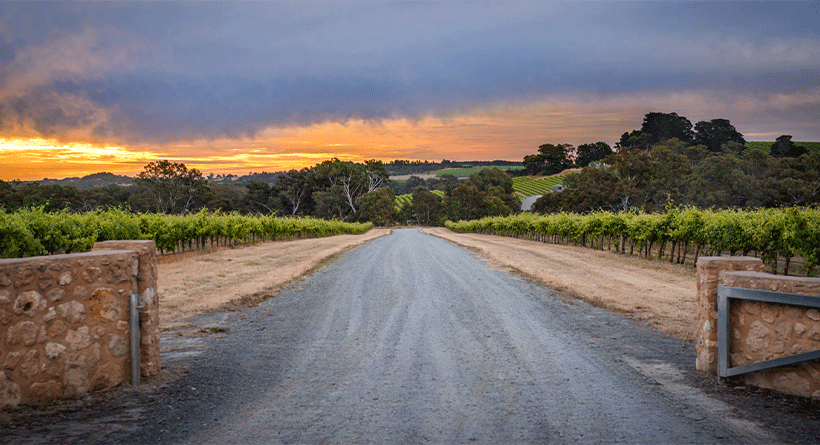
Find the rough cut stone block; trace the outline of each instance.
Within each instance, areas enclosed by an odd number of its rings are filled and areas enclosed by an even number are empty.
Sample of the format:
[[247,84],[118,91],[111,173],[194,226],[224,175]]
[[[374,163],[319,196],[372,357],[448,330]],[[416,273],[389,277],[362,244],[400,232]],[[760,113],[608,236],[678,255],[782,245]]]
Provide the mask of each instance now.
[[118,295],[112,288],[99,288],[93,292],[89,300],[89,306],[92,316],[102,321],[112,321],[118,318],[122,309]]
[[29,321],[25,321],[12,325],[7,332],[7,345],[16,345],[31,346],[36,343],[38,334],[38,326],[34,323]]
[[48,358],[55,360],[61,357],[65,353],[67,348],[62,344],[50,342],[46,344],[45,349],[45,353]]
[[67,331],[67,325],[61,320],[57,320],[50,324],[47,330],[48,334],[50,338],[55,339]]
[[113,357],[117,357],[124,356],[128,351],[128,343],[125,338],[118,335],[111,333],[108,337],[108,347]]
[[84,305],[76,301],[70,301],[70,302],[57,306],[57,311],[61,317],[70,323],[80,323],[85,319],[86,313],[86,309]]
[[30,397],[41,400],[57,398],[61,396],[63,391],[62,386],[60,383],[54,380],[50,380],[42,383],[35,383],[30,386],[28,393]]
[[14,275],[14,284],[17,288],[21,288],[34,282],[36,278],[33,268],[30,266],[24,266],[16,268]]
[[69,329],[66,334],[65,340],[70,350],[75,351],[81,350],[87,348],[91,343],[91,338],[89,333],[89,329],[86,325],[75,330]]
[[89,267],[82,272],[83,279],[89,283],[93,283],[99,279],[102,274],[102,270],[98,267]]
[[4,372],[0,371],[0,406],[17,406],[20,402],[22,393],[19,385],[7,378]]
[[8,370],[14,370],[22,359],[22,353],[18,351],[13,352],[9,352],[6,356],[4,360],[3,367]]
[[0,291],[0,304],[4,304],[11,303],[11,294],[9,290],[5,289],[1,290]]
[[48,301],[55,302],[59,301],[63,299],[65,295],[65,291],[64,290],[60,288],[50,290],[47,294]]
[[15,300],[13,309],[16,315],[24,314],[29,317],[33,317],[43,310],[47,309],[47,303],[38,292],[32,290],[20,293]]

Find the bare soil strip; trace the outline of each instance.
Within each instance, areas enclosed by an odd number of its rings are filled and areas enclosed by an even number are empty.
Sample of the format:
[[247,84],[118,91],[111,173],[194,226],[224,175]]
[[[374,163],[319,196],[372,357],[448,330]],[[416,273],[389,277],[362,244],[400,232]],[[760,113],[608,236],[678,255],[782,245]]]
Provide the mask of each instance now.
[[390,233],[390,229],[373,229],[362,235],[340,235],[329,237],[269,242],[223,250],[207,254],[191,256],[170,263],[166,262],[159,264],[158,286],[160,301],[160,319],[163,328],[168,328],[191,316],[218,310],[242,309],[270,297],[297,278],[309,272],[329,258],[368,241]]
[[693,340],[696,321],[696,283],[694,269],[688,267],[574,246],[549,244],[500,236],[456,233],[444,228],[430,228],[422,231],[471,249],[497,263],[514,270],[530,278],[601,308],[617,312],[648,323],[658,330],[681,339]]

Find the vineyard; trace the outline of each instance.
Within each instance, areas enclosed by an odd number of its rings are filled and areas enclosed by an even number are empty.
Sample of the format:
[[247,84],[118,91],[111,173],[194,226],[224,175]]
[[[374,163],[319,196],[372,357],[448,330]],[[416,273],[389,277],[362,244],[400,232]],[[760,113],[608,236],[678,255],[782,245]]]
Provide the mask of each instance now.
[[[412,204],[412,200],[413,194],[403,194],[395,196],[395,207],[399,210],[405,206]],[[433,190],[432,193],[438,196],[443,199],[445,195],[444,191],[437,190]]]
[[793,259],[801,261],[801,272],[812,276],[820,258],[820,210],[795,208],[748,211],[716,211],[685,208],[672,210],[664,214],[599,212],[588,214],[559,213],[546,215],[524,213],[507,217],[490,217],[472,221],[446,222],[446,227],[454,231],[503,235],[554,243],[568,243],[602,250],[606,248],[621,253],[638,254],[647,258],[655,255],[660,259],[683,264],[689,259],[694,264],[700,255],[742,254],[759,256],[773,272],[777,273],[782,263],[784,274],[794,269]]
[[161,253],[199,249],[207,246],[230,245],[248,242],[305,237],[320,237],[341,234],[360,234],[373,227],[371,223],[346,223],[309,218],[287,218],[264,216],[247,216],[204,211],[186,215],[136,214],[128,211],[116,209],[86,213],[45,212],[41,207],[10,213],[0,209],[0,257],[11,258],[90,251],[95,241],[137,239],[154,240]]
[[553,185],[563,184],[564,175],[554,175],[549,177],[536,179],[534,178],[525,176],[512,178],[513,182],[513,188],[518,196],[522,198],[535,195],[542,195],[551,192]]

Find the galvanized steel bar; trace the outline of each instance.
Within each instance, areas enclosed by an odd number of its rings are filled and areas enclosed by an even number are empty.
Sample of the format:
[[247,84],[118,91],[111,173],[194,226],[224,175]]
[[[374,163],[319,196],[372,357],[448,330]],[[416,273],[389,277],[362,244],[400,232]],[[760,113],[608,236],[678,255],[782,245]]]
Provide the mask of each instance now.
[[718,367],[717,372],[719,377],[728,377],[797,363],[820,358],[820,350],[734,367],[729,367],[730,311],[730,299],[738,299],[816,308],[820,308],[820,297],[807,295],[731,287],[723,285],[718,285]]
[[139,294],[129,294],[130,326],[130,344],[131,384],[136,387],[140,385],[140,349],[139,314],[138,310]]

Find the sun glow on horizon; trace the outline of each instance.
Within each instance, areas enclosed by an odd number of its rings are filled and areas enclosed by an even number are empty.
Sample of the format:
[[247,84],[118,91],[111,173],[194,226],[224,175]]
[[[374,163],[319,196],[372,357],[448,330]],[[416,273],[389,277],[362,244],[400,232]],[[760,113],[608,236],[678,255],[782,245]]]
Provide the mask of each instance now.
[[[131,145],[123,143],[97,144],[82,142],[63,142],[55,139],[0,136],[0,180],[34,180],[80,176],[101,172],[135,176],[150,162],[165,159],[198,169],[204,174],[246,174],[254,172],[272,172],[309,167],[333,158],[351,162],[404,160],[437,161],[444,159],[463,161],[519,160],[537,151],[539,145],[546,143],[567,143],[575,145],[603,141],[613,145],[623,132],[639,127],[644,114],[653,110],[666,110],[665,104],[676,103],[681,114],[695,120],[724,115],[722,110],[700,110],[701,97],[697,95],[648,95],[638,97],[564,97],[527,103],[499,104],[448,114],[369,120],[362,119],[328,120],[311,124],[283,126],[270,125],[251,136],[183,139],[166,143],[142,143]],[[759,127],[738,128],[753,139],[766,133]]]
[[147,163],[163,159],[183,163],[204,173],[241,174],[266,171],[271,172],[309,167],[333,158],[354,162],[376,159],[387,162],[398,159],[415,161],[521,159],[546,141],[573,142],[568,137],[579,134],[579,124],[594,127],[588,119],[579,120],[571,108],[561,104],[532,104],[523,106],[488,107],[452,115],[411,118],[402,117],[379,120],[350,119],[343,121],[327,121],[301,126],[269,126],[251,137],[186,140],[166,144],[130,146],[113,144],[101,145],[80,142],[68,143],[42,138],[0,138],[0,180],[33,180],[79,176],[100,172],[108,172],[133,176],[141,172]]

